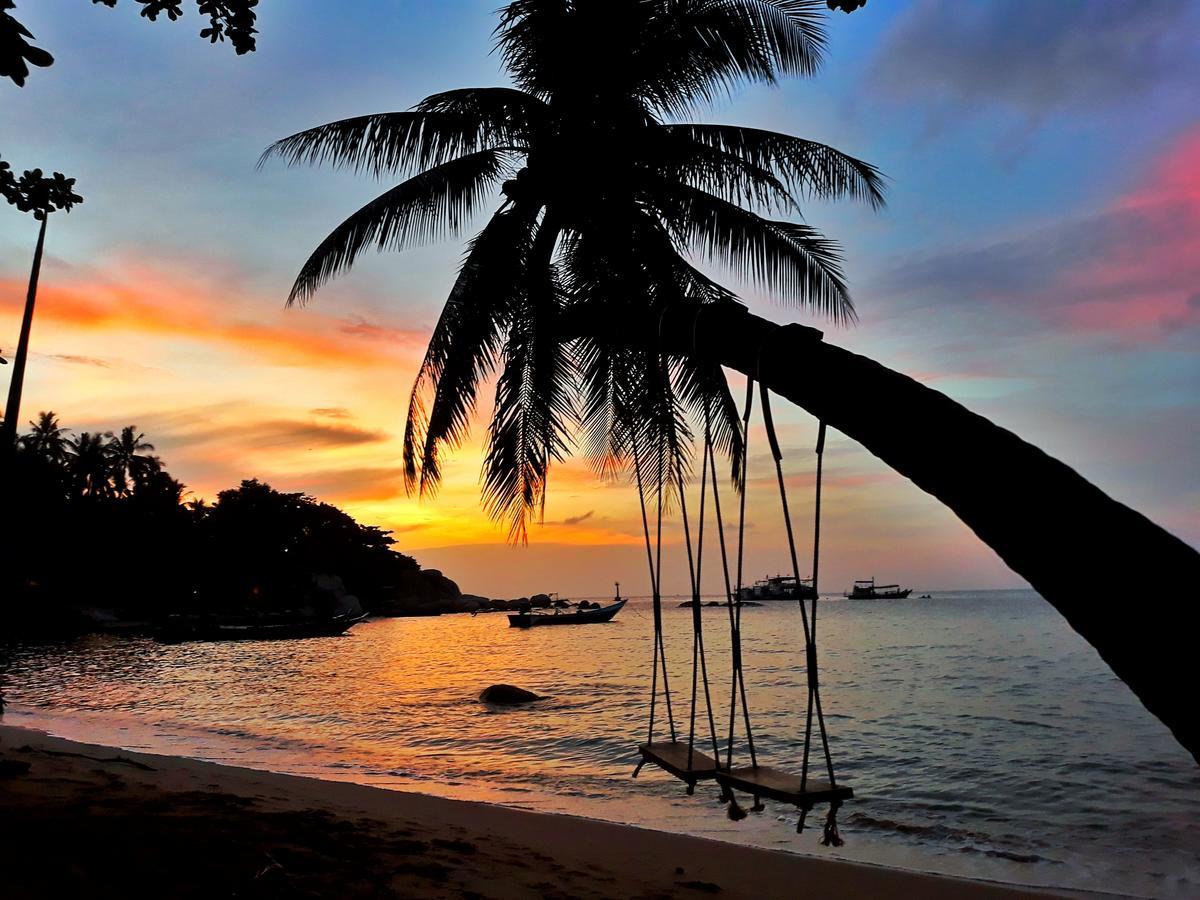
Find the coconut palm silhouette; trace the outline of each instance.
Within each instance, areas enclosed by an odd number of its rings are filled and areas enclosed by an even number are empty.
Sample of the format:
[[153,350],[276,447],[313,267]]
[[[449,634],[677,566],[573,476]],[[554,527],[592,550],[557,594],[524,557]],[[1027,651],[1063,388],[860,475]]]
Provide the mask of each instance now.
[[271,145],[264,155],[298,163],[324,163],[408,178],[349,217],[319,245],[297,277],[288,302],[304,302],[368,248],[397,249],[460,231],[494,198],[502,202],[470,246],[413,388],[403,448],[410,485],[429,493],[440,479],[440,451],[464,438],[481,379],[499,370],[485,463],[484,500],[490,514],[508,520],[511,539],[524,541],[529,518],[540,511],[550,464],[566,455],[580,425],[586,454],[601,468],[619,467],[637,440],[654,470],[687,463],[687,415],[710,420],[719,446],[736,465],[740,447],[736,410],[719,366],[709,359],[587,335],[564,335],[561,323],[590,312],[614,321],[642,321],[671,304],[737,306],[737,297],[691,264],[698,257],[722,264],[788,302],[845,322],[854,316],[836,245],[807,226],[769,216],[798,213],[803,197],[853,197],[879,207],[883,201],[881,177],[872,166],[820,143],[751,128],[676,122],[743,80],[773,82],[783,74],[813,74],[821,62],[826,37],[814,3],[515,2],[503,9],[496,43],[517,87],[458,89],[425,98],[412,111],[357,117],[301,132]]
[[68,456],[68,435],[71,429],[63,429],[54,411],[41,411],[36,420],[29,421],[30,431],[19,439],[22,448],[39,455],[55,464],[64,464]]
[[83,432],[67,441],[67,463],[71,489],[76,497],[86,497],[98,500],[114,495],[115,490],[112,480],[114,461],[110,447],[111,433]]
[[108,443],[108,451],[112,466],[112,478],[115,493],[120,496],[127,496],[134,487],[147,483],[151,475],[161,470],[161,464],[157,457],[148,455],[143,451],[154,451],[156,446],[145,440],[145,434],[137,431],[136,426],[126,426],[116,435],[110,435]]
[[[469,89],[434,95],[409,111],[348,119],[298,133],[271,146],[263,156],[408,178],[348,218],[320,244],[298,276],[289,301],[302,302],[371,247],[386,250],[460,233],[497,187],[505,200],[473,238],[414,385],[404,442],[409,484],[427,493],[438,485],[441,449],[461,443],[474,411],[479,381],[499,372],[484,475],[485,504],[518,541],[543,499],[549,463],[565,455],[578,424],[584,451],[600,470],[620,466],[641,448],[661,473],[687,461],[687,413],[712,422],[720,449],[734,461],[741,450],[720,365],[748,374],[856,441],[941,501],[1063,614],[1199,760],[1200,724],[1184,686],[1191,683],[1191,628],[1160,629],[1156,618],[1131,615],[1123,592],[1097,591],[1092,582],[1117,561],[1136,561],[1138,581],[1148,596],[1171,597],[1200,579],[1200,553],[1035,447],[911,378],[829,344],[811,327],[777,325],[746,312],[732,293],[693,266],[696,257],[722,264],[785,300],[844,322],[853,316],[834,245],[810,229],[768,217],[811,194],[882,202],[876,170],[822,145],[750,129],[676,123],[739,83],[815,72],[824,47],[823,4],[814,0],[518,0],[501,9],[496,41],[516,87]],[[837,2],[846,12],[862,3]]]
[[69,212],[72,207],[83,202],[83,198],[74,192],[75,180],[57,172],[47,178],[40,169],[26,170],[20,178],[14,176],[8,163],[0,159],[0,196],[20,211],[31,213],[40,224],[33,261],[20,333],[11,376],[4,420],[0,425],[0,458],[13,450],[15,444],[29,343],[48,223],[51,213],[58,210]]

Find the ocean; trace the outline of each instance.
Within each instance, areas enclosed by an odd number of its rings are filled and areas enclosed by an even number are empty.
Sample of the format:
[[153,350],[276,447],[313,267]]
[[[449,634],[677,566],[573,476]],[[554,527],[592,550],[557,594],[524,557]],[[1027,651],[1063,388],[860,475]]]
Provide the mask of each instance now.
[[[649,767],[631,778],[646,731],[652,657],[650,601],[635,597],[609,626],[511,630],[503,614],[372,620],[339,638],[281,642],[161,645],[149,640],[94,636],[59,644],[0,644],[0,680],[9,702],[6,724],[38,728],[66,738],[264,769],[595,818],[808,854],[1017,883],[1150,897],[1200,897],[1200,768],[1055,611],[1032,591],[934,592],[932,599],[881,601],[821,600],[819,627],[823,699],[838,779],[856,792],[839,817],[843,848],[820,847],[821,808],[803,835],[795,834],[795,809],[775,804],[741,822],[730,821],[713,785],[701,783],[693,796],[663,772]],[[798,611],[793,604],[772,604],[742,612],[747,693],[760,763],[798,771],[804,730],[803,644]],[[686,735],[690,693],[691,613],[671,598],[664,615],[676,727]],[[728,610],[702,611],[719,742],[728,734],[730,670]],[[548,697],[532,706],[498,710],[478,702],[479,691],[497,681],[516,684]],[[740,722],[734,760],[747,761]],[[696,732],[708,741],[707,719],[701,706]]]

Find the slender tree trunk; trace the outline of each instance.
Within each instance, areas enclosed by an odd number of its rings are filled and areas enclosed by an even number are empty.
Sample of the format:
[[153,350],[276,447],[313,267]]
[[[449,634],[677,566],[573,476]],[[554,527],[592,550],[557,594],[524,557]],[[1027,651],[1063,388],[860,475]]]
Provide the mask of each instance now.
[[0,454],[7,454],[15,444],[20,412],[20,407],[28,349],[44,247],[45,237],[49,213],[42,218],[37,240],[18,345],[14,358],[4,420],[0,427]]
[[[964,523],[1064,616],[1195,758],[1200,762],[1200,703],[1195,695],[1200,553],[1137,512],[1111,498],[1065,464],[940,393],[868,359],[823,342],[819,331],[797,325],[779,326],[741,310],[710,308],[697,318],[693,310],[671,309],[654,328],[667,351],[701,353],[758,380],[851,438],[952,509]],[[627,323],[621,333],[627,336],[634,331]]]

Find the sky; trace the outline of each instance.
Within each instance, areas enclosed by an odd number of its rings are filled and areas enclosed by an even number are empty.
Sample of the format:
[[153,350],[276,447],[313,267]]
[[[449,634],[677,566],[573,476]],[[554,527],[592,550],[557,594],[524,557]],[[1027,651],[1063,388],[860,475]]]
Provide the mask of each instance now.
[[[249,476],[315,496],[394,532],[398,549],[442,570],[469,592],[504,597],[556,590],[575,596],[649,592],[636,493],[626,482],[600,483],[580,460],[552,469],[544,524],[532,529],[528,547],[511,547],[478,504],[482,427],[446,466],[446,483],[435,501],[406,497],[400,467],[400,438],[412,377],[462,256],[461,241],[365,259],[303,309],[283,308],[291,281],[308,254],[333,226],[385,187],[365,177],[255,163],[267,143],[308,126],[363,113],[406,109],[435,90],[508,83],[490,43],[498,0],[263,0],[257,53],[241,57],[200,40],[194,6],[180,23],[148,23],[128,1],[111,10],[74,0],[22,0],[16,14],[58,60],[19,88],[0,84],[0,152],[19,170],[36,166],[76,176],[85,204],[51,220],[21,419],[50,408],[77,432],[138,425],[194,497],[209,497]],[[830,16],[830,60],[815,78],[744,89],[702,114],[708,120],[770,128],[825,142],[877,165],[889,178],[888,206],[881,214],[850,205],[809,204],[804,219],[841,243],[860,322],[841,329],[735,283],[756,314],[824,327],[826,339],[909,374],[1031,441],[1192,544],[1200,545],[1200,257],[1200,3],[1181,0],[976,0],[874,1],[855,14]],[[848,439],[831,432],[826,454],[821,586],[836,591],[869,576],[926,589],[1019,587],[1024,583],[945,508]],[[789,569],[779,503],[761,429],[755,426],[747,514],[747,571],[756,576]],[[12,354],[36,230],[33,220],[0,208],[0,349]],[[776,410],[802,559],[810,553],[815,422],[781,402]],[[677,520],[669,521],[664,590],[682,592],[687,583]],[[705,591],[719,592],[719,558],[706,556]]]

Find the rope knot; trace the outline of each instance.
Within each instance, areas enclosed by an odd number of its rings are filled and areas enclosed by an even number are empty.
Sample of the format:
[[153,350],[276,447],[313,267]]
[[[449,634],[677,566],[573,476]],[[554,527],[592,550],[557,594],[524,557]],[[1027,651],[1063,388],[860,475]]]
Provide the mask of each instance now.
[[832,802],[823,829],[823,833],[820,842],[821,846],[827,846],[840,847],[844,845],[844,841],[840,836],[836,820],[837,812],[841,804],[840,802]]

